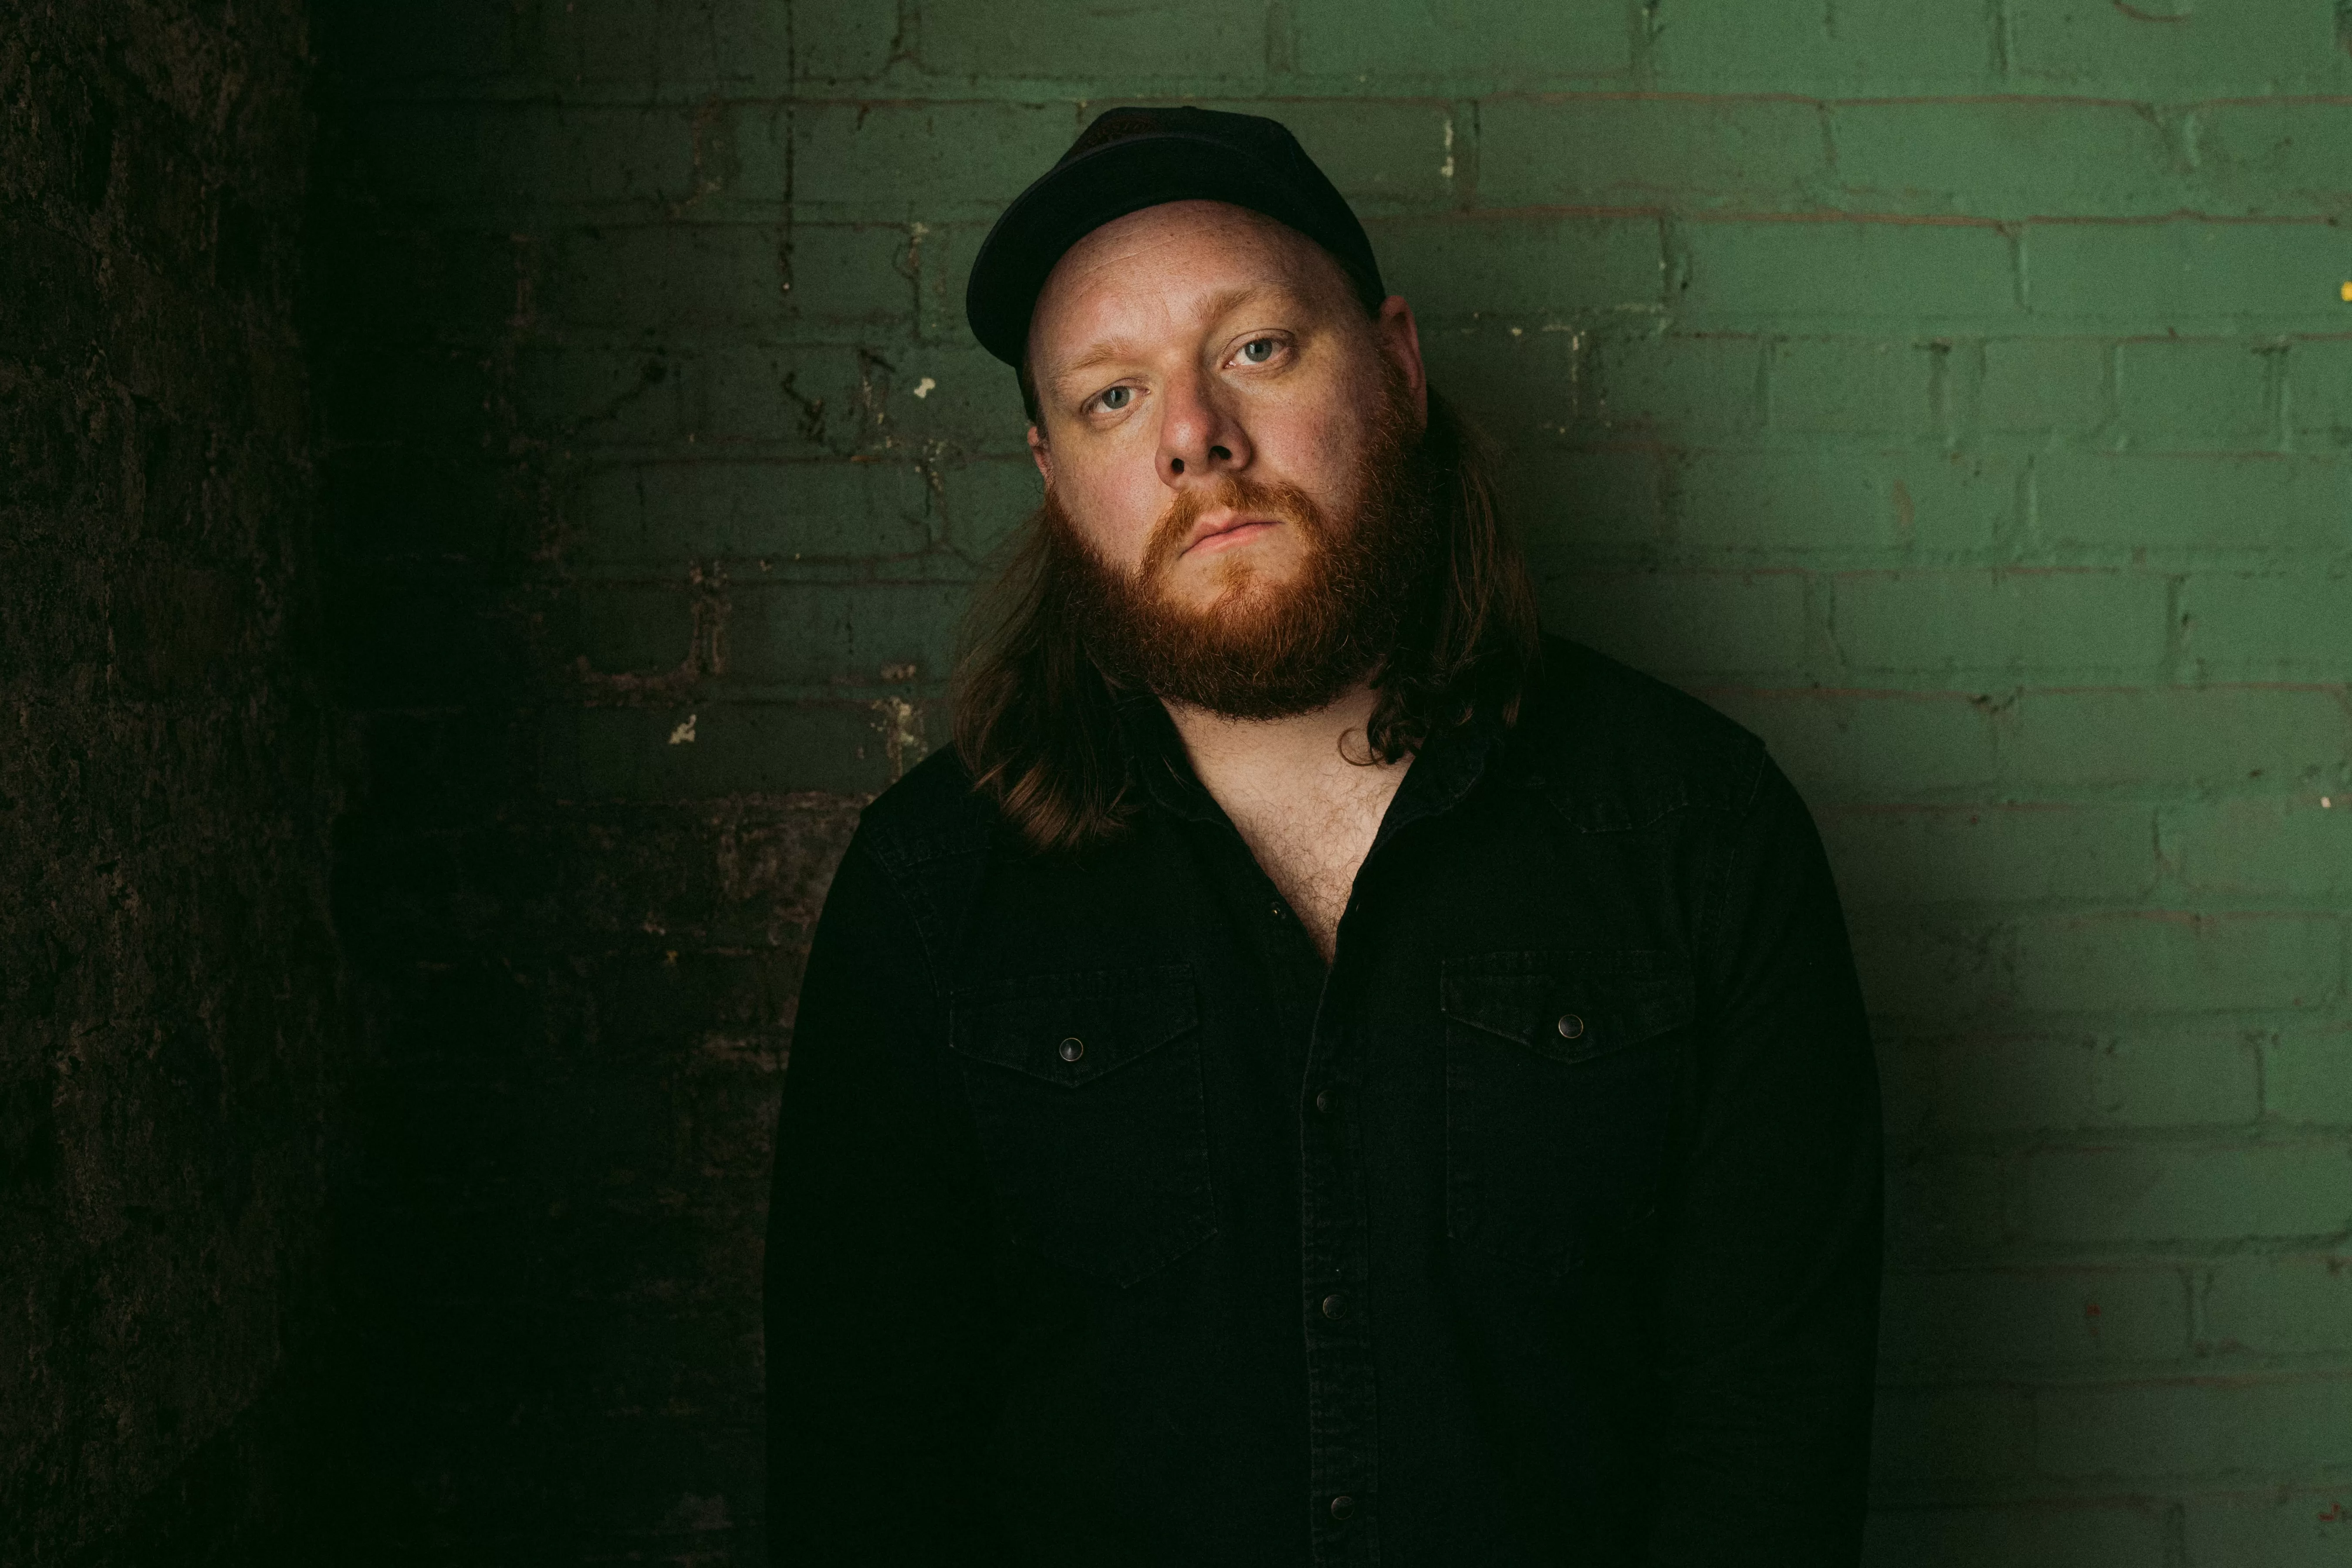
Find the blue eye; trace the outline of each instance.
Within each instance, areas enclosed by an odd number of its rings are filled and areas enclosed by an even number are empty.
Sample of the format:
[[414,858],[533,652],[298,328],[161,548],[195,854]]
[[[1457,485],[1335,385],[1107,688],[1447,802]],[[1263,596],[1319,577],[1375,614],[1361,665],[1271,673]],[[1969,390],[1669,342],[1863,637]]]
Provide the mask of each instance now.
[[1264,338],[1250,342],[1242,347],[1241,355],[1244,362],[1255,364],[1261,364],[1268,362],[1279,345],[1277,341],[1270,338]]
[[1100,395],[1099,402],[1105,409],[1113,411],[1121,410],[1132,401],[1133,388],[1126,386],[1113,386]]

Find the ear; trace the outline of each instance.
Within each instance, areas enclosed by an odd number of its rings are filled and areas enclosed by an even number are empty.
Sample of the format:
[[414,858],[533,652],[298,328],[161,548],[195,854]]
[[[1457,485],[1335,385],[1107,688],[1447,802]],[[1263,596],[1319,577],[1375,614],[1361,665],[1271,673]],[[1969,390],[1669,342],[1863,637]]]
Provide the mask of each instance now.
[[1050,488],[1053,481],[1049,447],[1039,426],[1032,423],[1027,429],[1026,441],[1034,461],[1045,484]]
[[1391,295],[1381,302],[1374,325],[1382,351],[1404,374],[1421,424],[1427,426],[1427,394],[1426,376],[1414,318],[1409,303],[1400,295]]

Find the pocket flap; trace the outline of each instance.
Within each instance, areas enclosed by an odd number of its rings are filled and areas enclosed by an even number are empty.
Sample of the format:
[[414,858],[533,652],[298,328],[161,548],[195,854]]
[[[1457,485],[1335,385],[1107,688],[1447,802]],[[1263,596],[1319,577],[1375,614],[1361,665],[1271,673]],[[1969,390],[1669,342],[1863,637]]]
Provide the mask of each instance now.
[[1696,1017],[1696,986],[1690,973],[1666,954],[1634,952],[1504,953],[1446,961],[1442,970],[1442,1011],[1453,1020],[1523,1046],[1557,1060],[1574,1062],[1606,1055],[1689,1025]]
[[1016,977],[959,992],[950,1002],[950,1047],[958,1054],[1076,1089],[1198,1026],[1196,991],[1189,965],[1167,966]]

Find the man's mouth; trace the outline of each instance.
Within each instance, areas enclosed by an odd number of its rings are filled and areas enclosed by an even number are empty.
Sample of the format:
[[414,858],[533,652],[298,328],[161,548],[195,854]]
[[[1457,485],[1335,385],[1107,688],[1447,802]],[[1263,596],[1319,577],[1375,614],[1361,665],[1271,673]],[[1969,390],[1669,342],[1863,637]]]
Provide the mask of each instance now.
[[1279,525],[1277,519],[1233,513],[1207,517],[1195,525],[1181,554],[1210,553],[1246,543]]

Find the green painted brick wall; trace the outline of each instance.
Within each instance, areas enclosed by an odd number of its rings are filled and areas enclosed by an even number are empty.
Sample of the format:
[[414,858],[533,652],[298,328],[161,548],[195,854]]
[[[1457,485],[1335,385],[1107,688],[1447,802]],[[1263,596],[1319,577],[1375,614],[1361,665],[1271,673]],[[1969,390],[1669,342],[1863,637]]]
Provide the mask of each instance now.
[[956,615],[1034,493],[1013,384],[962,328],[962,276],[991,217],[1108,102],[1180,99],[1283,117],[1357,204],[1447,386],[1499,440],[1550,623],[1702,694],[1766,736],[1816,808],[1840,871],[1882,1045],[1893,1155],[1874,1564],[2316,1565],[2352,1555],[2352,1022],[2344,990],[2352,835],[2352,24],[2330,0],[444,0],[423,7],[323,6],[320,50],[337,89],[317,269],[347,690],[368,754],[341,882],[393,1103],[373,1147],[412,1235],[466,1235],[488,1281],[397,1284],[421,1304],[502,1300],[467,1335],[469,1383],[409,1332],[401,1465],[419,1539],[557,1538],[677,1561],[751,1561],[759,1539],[756,1261],[767,1131],[807,929],[856,805],[939,740]]

